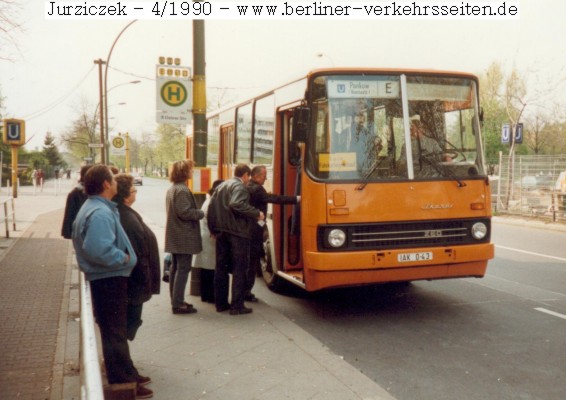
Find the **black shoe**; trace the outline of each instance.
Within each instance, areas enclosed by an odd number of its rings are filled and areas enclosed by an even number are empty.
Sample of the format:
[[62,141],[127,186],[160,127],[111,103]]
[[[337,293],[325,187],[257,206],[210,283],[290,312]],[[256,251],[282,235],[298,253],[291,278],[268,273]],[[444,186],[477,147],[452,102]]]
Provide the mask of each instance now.
[[167,275],[163,275],[162,280],[164,282],[169,283],[169,274],[165,274]]
[[150,377],[147,377],[139,375],[138,376],[136,379],[136,381],[138,385],[146,385],[152,382]]
[[173,307],[172,310],[173,314],[189,314],[196,313],[197,311],[197,309],[191,306],[190,307],[186,305],[186,303],[181,307]]
[[250,294],[245,296],[244,300],[248,302],[252,302],[254,303],[258,302],[258,298],[253,294]]
[[136,399],[143,399],[152,398],[153,396],[153,391],[138,384],[136,390]]
[[230,310],[230,315],[239,315],[248,314],[253,312],[253,309],[245,307],[241,307],[243,308],[235,308]]
[[222,312],[226,311],[230,309],[230,305],[229,304],[226,304],[222,305],[217,305],[216,307],[216,311],[218,312]]

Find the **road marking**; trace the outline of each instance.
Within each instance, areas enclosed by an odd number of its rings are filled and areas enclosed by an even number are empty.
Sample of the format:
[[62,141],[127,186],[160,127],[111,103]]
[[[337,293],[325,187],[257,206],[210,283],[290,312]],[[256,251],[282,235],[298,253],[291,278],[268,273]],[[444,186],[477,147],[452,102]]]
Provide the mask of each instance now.
[[535,308],[535,310],[551,315],[557,317],[561,318],[566,320],[566,315],[558,313],[548,310],[544,308]]
[[543,257],[557,260],[562,261],[566,261],[566,258],[553,256],[548,255],[534,252],[527,251],[515,248],[497,245],[495,247],[507,250],[514,251],[525,254]]

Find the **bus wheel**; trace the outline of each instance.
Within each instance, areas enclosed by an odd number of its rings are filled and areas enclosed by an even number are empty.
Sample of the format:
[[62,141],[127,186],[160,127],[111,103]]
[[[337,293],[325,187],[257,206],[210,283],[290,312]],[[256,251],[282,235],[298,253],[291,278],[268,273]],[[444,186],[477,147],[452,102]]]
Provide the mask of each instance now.
[[281,283],[281,278],[277,274],[277,269],[273,265],[271,257],[270,246],[270,240],[268,237],[264,242],[264,250],[265,256],[261,258],[261,270],[264,281],[271,290],[276,291],[280,289]]

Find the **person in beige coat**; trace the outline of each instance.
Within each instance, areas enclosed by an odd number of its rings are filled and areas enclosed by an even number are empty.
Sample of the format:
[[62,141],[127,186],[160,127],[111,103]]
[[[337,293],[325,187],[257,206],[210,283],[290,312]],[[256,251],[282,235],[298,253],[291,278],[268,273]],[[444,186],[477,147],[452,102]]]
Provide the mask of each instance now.
[[202,252],[202,241],[199,222],[204,216],[204,212],[198,208],[194,197],[187,185],[188,180],[192,177],[193,165],[192,161],[185,160],[174,162],[169,179],[173,183],[166,194],[166,212],[167,218],[165,232],[165,251],[172,254],[172,264],[170,274],[170,291],[173,314],[191,314],[197,311],[192,305],[185,302],[185,292],[192,261],[192,255]]

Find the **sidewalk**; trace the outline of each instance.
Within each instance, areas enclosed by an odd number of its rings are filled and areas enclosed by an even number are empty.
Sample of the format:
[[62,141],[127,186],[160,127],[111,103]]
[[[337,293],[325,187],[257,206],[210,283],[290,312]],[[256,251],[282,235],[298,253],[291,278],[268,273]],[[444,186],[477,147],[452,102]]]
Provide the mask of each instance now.
[[[213,305],[200,303],[200,298],[187,296],[187,301],[195,304],[200,312],[192,315],[172,315],[167,286],[163,282],[160,294],[144,305],[143,324],[130,347],[133,359],[141,374],[151,376],[153,381],[148,387],[154,391],[156,399],[209,399],[220,400],[243,399],[273,400],[286,399],[363,400],[394,399],[386,391],[325,347],[317,340],[274,309],[261,302],[253,304],[254,314],[234,317],[224,313],[217,313]],[[62,194],[55,196],[53,190],[34,195],[26,189],[21,190],[16,203],[17,232],[10,231],[11,239],[0,239],[0,278],[0,349],[3,364],[0,368],[0,398],[59,399],[78,399],[80,391],[78,373],[78,271],[70,242],[59,237],[66,194],[73,184],[63,182]],[[161,242],[164,235],[162,228],[146,220]],[[5,188],[0,199],[6,196]]]

